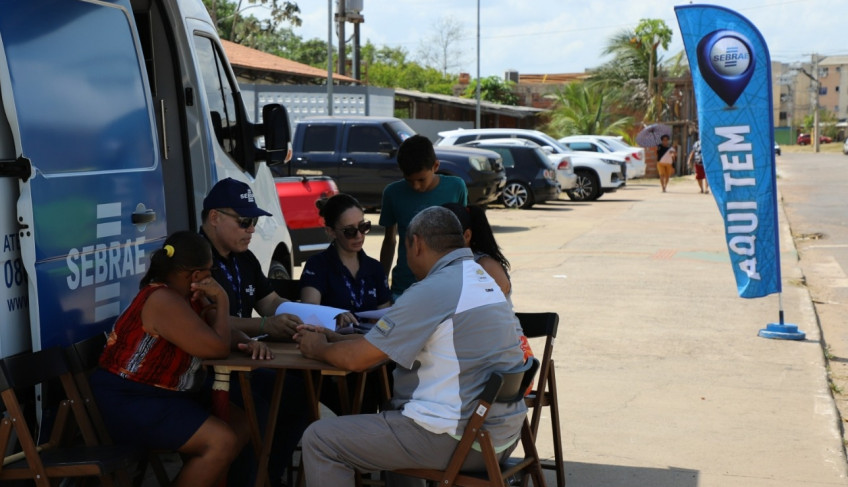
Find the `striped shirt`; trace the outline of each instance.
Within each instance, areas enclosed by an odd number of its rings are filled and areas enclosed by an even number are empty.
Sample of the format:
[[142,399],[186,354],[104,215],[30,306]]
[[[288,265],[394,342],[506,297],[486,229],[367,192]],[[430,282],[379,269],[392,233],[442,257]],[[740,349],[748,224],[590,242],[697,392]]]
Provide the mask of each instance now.
[[[164,284],[151,284],[140,290],[130,305],[118,318],[109,336],[99,363],[100,367],[123,378],[165,389],[181,391],[194,390],[202,384],[205,378],[200,359],[189,354],[163,338],[146,333],[142,327],[141,312],[148,298],[154,291],[168,289]],[[199,304],[192,303],[192,308],[199,313]]]

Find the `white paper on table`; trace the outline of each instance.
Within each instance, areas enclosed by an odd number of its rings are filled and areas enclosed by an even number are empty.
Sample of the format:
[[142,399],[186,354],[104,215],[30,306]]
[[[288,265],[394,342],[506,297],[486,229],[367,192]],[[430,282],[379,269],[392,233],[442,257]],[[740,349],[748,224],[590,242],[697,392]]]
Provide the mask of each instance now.
[[302,320],[304,324],[319,325],[334,331],[336,327],[336,320],[335,318],[338,314],[346,312],[346,310],[327,306],[288,301],[280,304],[276,310],[276,314],[292,314],[297,316]]
[[356,312],[354,313],[358,318],[363,319],[371,319],[378,320],[389,311],[391,307],[377,309],[373,310]]

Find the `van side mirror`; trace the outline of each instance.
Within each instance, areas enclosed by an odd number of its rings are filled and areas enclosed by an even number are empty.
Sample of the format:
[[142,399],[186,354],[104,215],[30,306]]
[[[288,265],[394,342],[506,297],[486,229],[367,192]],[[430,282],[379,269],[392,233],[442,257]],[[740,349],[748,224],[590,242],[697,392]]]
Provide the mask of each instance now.
[[263,106],[262,110],[263,122],[263,129],[265,141],[264,157],[267,162],[268,166],[283,163],[289,160],[291,156],[290,147],[291,138],[289,120],[285,107],[280,104],[270,104]]

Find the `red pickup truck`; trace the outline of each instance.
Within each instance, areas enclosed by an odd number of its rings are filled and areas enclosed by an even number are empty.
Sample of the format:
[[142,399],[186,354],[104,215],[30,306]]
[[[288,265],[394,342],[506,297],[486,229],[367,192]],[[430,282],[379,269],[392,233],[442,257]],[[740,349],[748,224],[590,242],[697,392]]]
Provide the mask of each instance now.
[[[319,215],[316,201],[328,198],[338,193],[337,185],[330,176],[285,176],[275,178],[276,189],[278,194],[281,208],[292,240],[294,265],[299,266],[310,256],[324,250],[329,242],[324,227],[323,219]],[[269,277],[276,279],[289,279],[290,276],[277,275],[276,271],[272,268],[269,273]]]

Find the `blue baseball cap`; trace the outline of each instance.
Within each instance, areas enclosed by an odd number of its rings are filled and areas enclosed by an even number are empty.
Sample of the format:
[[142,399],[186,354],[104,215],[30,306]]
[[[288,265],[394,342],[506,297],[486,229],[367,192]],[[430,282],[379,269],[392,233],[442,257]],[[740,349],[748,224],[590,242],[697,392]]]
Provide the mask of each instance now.
[[253,192],[249,186],[245,183],[231,178],[226,178],[215,184],[204,200],[203,205],[203,210],[208,211],[213,209],[226,208],[230,208],[237,212],[241,217],[248,217],[271,216],[271,213],[261,209],[257,206]]

